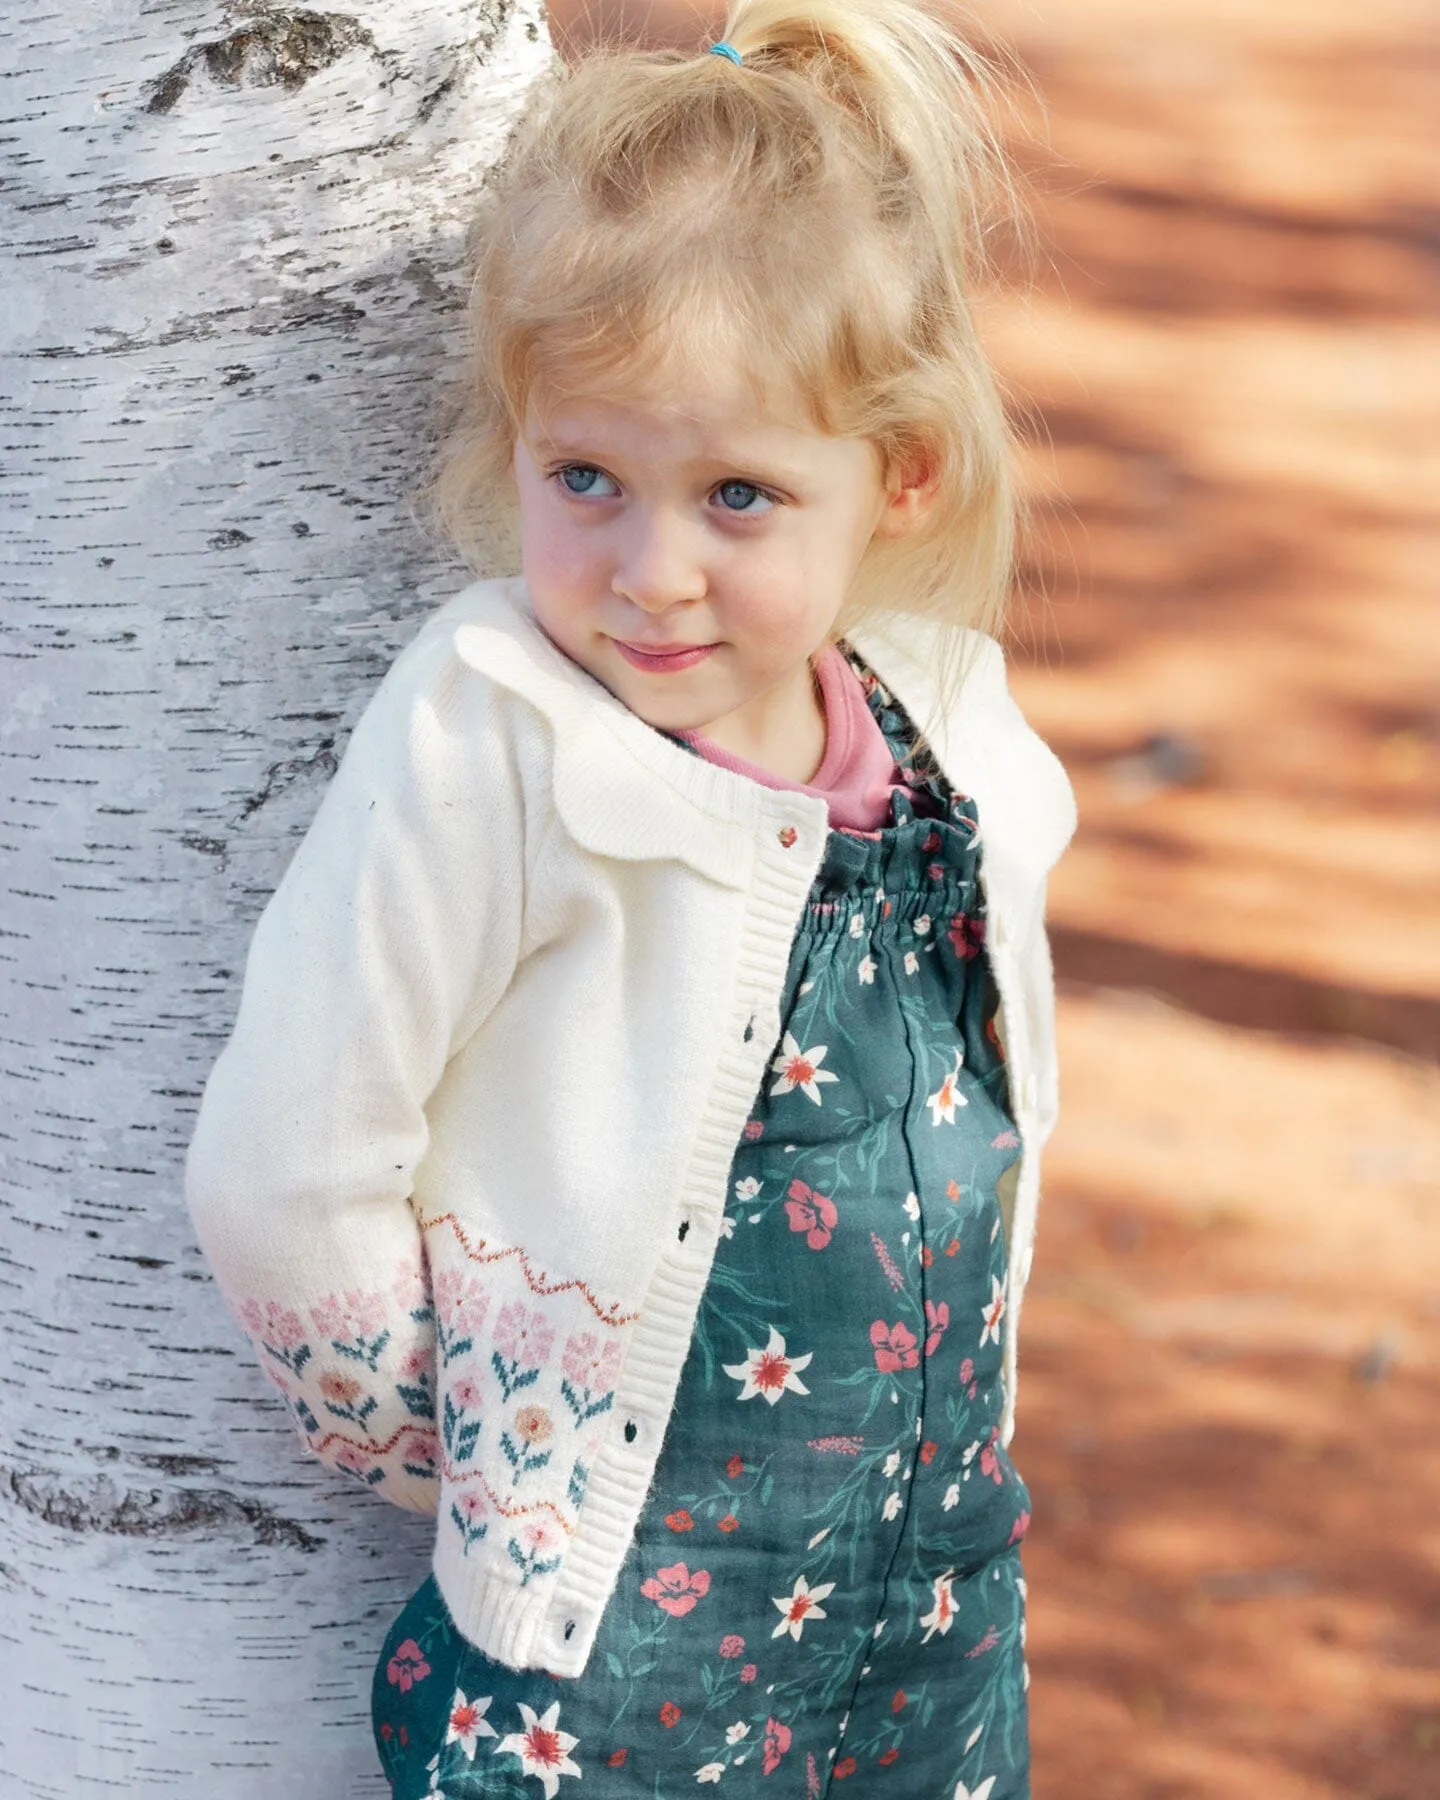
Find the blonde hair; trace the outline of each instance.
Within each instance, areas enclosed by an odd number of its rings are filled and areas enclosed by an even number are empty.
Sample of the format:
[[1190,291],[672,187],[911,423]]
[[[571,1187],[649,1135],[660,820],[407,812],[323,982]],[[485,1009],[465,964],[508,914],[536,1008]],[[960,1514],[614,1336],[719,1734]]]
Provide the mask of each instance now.
[[471,309],[475,350],[464,415],[433,487],[438,514],[464,553],[482,562],[488,496],[509,491],[514,441],[535,385],[616,394],[641,371],[654,372],[677,350],[740,361],[762,397],[783,387],[801,396],[818,429],[874,441],[889,466],[920,453],[939,474],[938,500],[919,534],[873,541],[833,632],[837,637],[878,612],[907,611],[994,631],[1000,624],[1012,577],[1016,517],[1010,433],[994,377],[977,339],[972,304],[996,227],[1018,219],[1014,190],[990,117],[998,82],[992,64],[964,41],[944,0],[735,0],[724,31],[744,63],[703,52],[598,53],[561,77],[536,106],[499,178],[478,254]]

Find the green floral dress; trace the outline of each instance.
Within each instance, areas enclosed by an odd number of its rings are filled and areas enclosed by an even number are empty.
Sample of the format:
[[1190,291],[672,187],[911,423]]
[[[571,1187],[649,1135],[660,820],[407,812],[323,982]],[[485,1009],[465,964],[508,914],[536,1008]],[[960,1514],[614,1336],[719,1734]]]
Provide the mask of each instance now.
[[1029,1497],[1000,1443],[1006,1242],[996,1183],[1020,1153],[994,1024],[996,997],[985,951],[978,823],[972,803],[952,794],[897,701],[852,657],[908,785],[892,792],[890,825],[872,834],[835,828],[794,940],[781,1007],[782,1033],[734,1158],[723,1230],[652,1488],[588,1666],[578,1681],[507,1669],[461,1638],[429,1579],[391,1627],[374,1674],[374,1724],[395,1800],[554,1797],[575,1777],[604,1800],[673,1800],[711,1784],[725,1793],[815,1800],[851,1778],[865,1800],[1029,1800],[1023,1587],[1018,1546],[1029,1523]]

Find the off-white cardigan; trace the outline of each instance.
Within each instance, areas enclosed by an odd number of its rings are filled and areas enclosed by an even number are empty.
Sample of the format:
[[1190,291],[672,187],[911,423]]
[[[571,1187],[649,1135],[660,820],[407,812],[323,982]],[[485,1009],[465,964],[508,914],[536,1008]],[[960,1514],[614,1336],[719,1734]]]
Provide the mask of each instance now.
[[[310,828],[255,929],[235,1030],[209,1078],[186,1168],[186,1195],[214,1273],[315,1453],[401,1505],[438,1513],[434,1572],[464,1636],[500,1662],[574,1677],[583,1671],[651,1480],[719,1234],[732,1153],[774,1050],[789,950],[829,829],[823,800],[767,787],[689,754],[632,714],[544,637],[517,578],[474,584],[429,619],[374,692]],[[999,647],[970,633],[958,706],[937,718],[933,670],[942,627],[906,616],[850,640],[924,730],[948,779],[978,803],[989,935],[1022,1154],[1012,1216],[1005,1371],[1013,1405],[1015,1327],[1031,1257],[1040,1149],[1056,1114],[1052,984],[1042,917],[1046,875],[1074,828],[1069,782],[1008,695]]]

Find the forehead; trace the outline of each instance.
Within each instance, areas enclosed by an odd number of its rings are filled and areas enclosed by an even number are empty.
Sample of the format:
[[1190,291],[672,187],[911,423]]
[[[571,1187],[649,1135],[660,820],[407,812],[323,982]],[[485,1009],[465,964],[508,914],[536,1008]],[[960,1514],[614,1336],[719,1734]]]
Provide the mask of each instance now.
[[793,387],[780,383],[763,384],[720,352],[709,358],[670,355],[664,363],[605,381],[559,370],[537,378],[529,393],[526,434],[559,453],[593,451],[604,445],[642,458],[650,453],[667,461],[717,461],[742,466],[790,468],[799,474],[856,452],[856,442],[823,431]]

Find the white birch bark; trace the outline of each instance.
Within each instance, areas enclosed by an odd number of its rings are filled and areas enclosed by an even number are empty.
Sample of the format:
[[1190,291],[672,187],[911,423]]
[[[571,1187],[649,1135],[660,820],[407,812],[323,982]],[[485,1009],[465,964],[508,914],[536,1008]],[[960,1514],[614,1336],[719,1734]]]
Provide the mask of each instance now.
[[180,1169],[202,1083],[232,1020],[247,937],[373,684],[428,607],[459,580],[410,519],[437,394],[458,350],[462,233],[528,84],[550,55],[537,0],[397,0],[326,13],[178,0],[22,8],[0,11],[0,972],[0,1795],[53,1800],[117,1793],[227,1800],[353,1800],[386,1792],[369,1739],[367,1682],[385,1625],[426,1568],[430,1528],[307,1462],[221,1302],[195,1245],[181,1198]]

